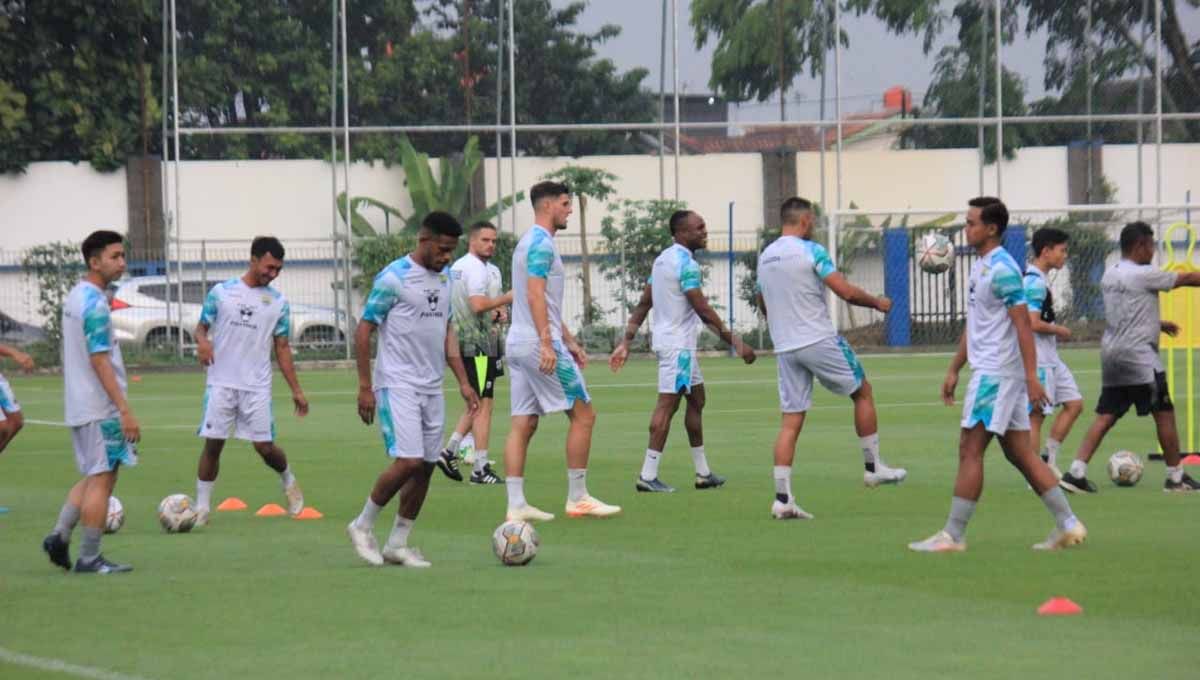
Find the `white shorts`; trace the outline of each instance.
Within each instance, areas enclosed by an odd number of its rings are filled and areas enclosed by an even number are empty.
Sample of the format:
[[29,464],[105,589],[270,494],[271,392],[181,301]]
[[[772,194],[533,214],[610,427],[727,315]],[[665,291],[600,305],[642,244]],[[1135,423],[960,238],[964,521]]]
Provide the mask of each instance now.
[[1038,367],[1037,372],[1038,378],[1044,389],[1049,400],[1049,404],[1043,407],[1043,415],[1051,415],[1055,407],[1074,401],[1082,401],[1082,396],[1073,375],[1064,362],[1060,359],[1056,364]]
[[511,387],[511,416],[539,415],[570,410],[577,401],[591,402],[583,376],[574,359],[560,341],[553,341],[553,347],[558,358],[554,372],[548,375],[539,371],[539,349],[537,343],[511,347],[507,357]]
[[270,391],[254,391],[211,385],[205,389],[202,420],[197,432],[198,436],[208,439],[223,440],[228,438],[230,430],[236,425],[236,438],[252,442],[274,442],[276,433],[273,416],[272,397]]
[[857,391],[865,379],[864,371],[854,352],[844,338],[838,336],[825,339],[811,345],[781,353],[776,355],[778,371],[778,389],[782,413],[798,413],[805,412],[810,408],[814,376],[827,389],[837,395],[848,396]]
[[694,350],[670,350],[656,352],[658,363],[658,394],[678,394],[682,392],[690,393],[693,386],[703,384],[703,377],[700,370],[698,358]]
[[1002,435],[1009,431],[1026,431],[1030,429],[1028,392],[1024,379],[974,373],[969,383],[964,403],[961,425],[962,429],[971,429],[982,422],[986,430],[998,435]]
[[15,397],[10,385],[2,374],[0,376],[0,421],[6,420],[5,413],[15,413],[21,410],[20,406]]
[[377,416],[387,455],[393,458],[419,458],[429,463],[437,462],[440,454],[445,413],[445,402],[443,393],[420,393],[407,388],[380,388],[375,390]]
[[125,440],[118,417],[75,426],[70,428],[77,468],[82,476],[90,476],[114,470],[120,465],[131,466],[138,464],[134,445]]

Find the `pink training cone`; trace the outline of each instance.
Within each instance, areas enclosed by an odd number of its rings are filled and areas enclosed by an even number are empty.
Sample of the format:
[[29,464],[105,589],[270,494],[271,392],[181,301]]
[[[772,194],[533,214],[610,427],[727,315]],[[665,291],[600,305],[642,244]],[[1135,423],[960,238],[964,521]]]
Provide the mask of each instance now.
[[1048,600],[1037,609],[1038,614],[1044,616],[1054,616],[1075,615],[1083,613],[1083,608],[1068,598],[1062,597],[1053,597]]
[[1181,462],[1182,465],[1196,466],[1200,466],[1200,455],[1194,454],[1184,456]]
[[312,507],[304,507],[301,512],[296,515],[293,519],[302,520],[322,519],[324,515],[316,509]]
[[283,516],[287,514],[286,510],[280,506],[272,503],[273,504],[267,504],[261,507],[255,514],[261,517],[268,517]]
[[217,506],[217,511],[238,511],[247,509],[248,507],[246,503],[240,499],[235,497],[231,497],[226,499]]

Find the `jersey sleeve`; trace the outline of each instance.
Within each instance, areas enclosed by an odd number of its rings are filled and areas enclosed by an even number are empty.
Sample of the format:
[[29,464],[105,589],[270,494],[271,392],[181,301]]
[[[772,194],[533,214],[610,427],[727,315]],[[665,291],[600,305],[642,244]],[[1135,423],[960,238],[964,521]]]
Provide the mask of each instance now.
[[1145,289],[1151,291],[1167,291],[1173,289],[1177,283],[1178,274],[1174,272],[1163,271],[1152,266],[1148,265],[1136,269],[1134,280]]
[[378,326],[385,320],[391,308],[395,305],[399,298],[396,288],[398,281],[386,270],[376,277],[364,308],[362,319]]
[[534,277],[548,279],[554,260],[554,251],[546,240],[532,242],[527,253],[526,264],[526,275]]
[[274,327],[273,334],[276,337],[286,337],[290,336],[291,327],[290,318],[291,318],[290,305],[287,301],[284,301],[280,311],[280,315]]
[[679,277],[681,291],[686,292],[690,290],[700,288],[701,284],[701,271],[698,263],[693,257],[689,257],[681,263]]
[[996,298],[1002,300],[1006,308],[1011,308],[1015,306],[1027,303],[1025,289],[1020,275],[1016,270],[1004,265],[998,265],[993,271],[991,282],[991,291]]
[[812,247],[813,265],[814,271],[820,279],[824,279],[836,271],[836,268],[825,247],[814,242]]
[[107,352],[112,349],[111,317],[109,308],[102,295],[96,295],[88,300],[82,317],[84,335],[88,353],[93,354]]
[[204,301],[199,321],[199,323],[209,327],[213,326],[216,320],[218,312],[218,290],[219,286],[213,286],[208,293]]
[[1045,303],[1047,296],[1047,289],[1045,281],[1042,277],[1033,274],[1028,274],[1025,278],[1024,285],[1026,301],[1030,311],[1037,312],[1041,312]]

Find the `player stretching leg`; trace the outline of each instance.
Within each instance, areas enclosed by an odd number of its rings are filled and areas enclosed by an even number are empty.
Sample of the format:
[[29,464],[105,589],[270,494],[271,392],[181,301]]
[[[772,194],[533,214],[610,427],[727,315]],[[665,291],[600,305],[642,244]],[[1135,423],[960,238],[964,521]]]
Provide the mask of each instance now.
[[674,492],[673,488],[658,478],[659,463],[668,437],[672,418],[678,409],[682,397],[686,395],[685,423],[696,473],[694,487],[700,489],[721,487],[726,480],[710,471],[706,457],[703,440],[702,417],[706,394],[696,352],[696,343],[702,321],[733,347],[747,364],[754,363],[755,351],[727,328],[709,304],[701,289],[700,268],[693,256],[694,252],[707,246],[707,233],[705,220],[695,212],[684,210],[673,213],[668,224],[675,243],[662,252],[654,262],[651,278],[629,320],[623,338],[610,356],[610,367],[615,373],[625,364],[629,351],[628,344],[635,336],[651,307],[655,309],[652,339],[659,366],[657,403],[651,417],[649,443],[641,471],[636,482],[636,490],[644,492]]
[[782,236],[764,250],[758,261],[758,305],[767,320],[775,346],[782,417],[781,425],[774,447],[774,475],[776,495],[771,514],[778,519],[812,518],[796,504],[791,489],[791,470],[797,442],[810,404],[814,377],[835,394],[850,397],[853,402],[855,427],[864,457],[864,483],[869,487],[901,482],[907,475],[903,468],[888,468],[879,454],[878,424],[872,389],[851,347],[834,329],[826,302],[826,286],[847,303],[886,312],[892,307],[888,298],[876,297],[849,283],[834,265],[824,247],[811,240],[815,220],[810,201],[794,196],[781,205]]
[[[393,461],[378,477],[360,514],[346,529],[357,555],[374,566],[389,563],[412,567],[430,567],[430,561],[406,542],[427,494],[431,475],[439,456],[445,408],[442,390],[444,367],[450,365],[470,413],[478,408],[478,397],[468,383],[451,320],[449,276],[445,269],[463,231],[456,219],[443,212],[432,212],[423,219],[415,251],[393,262],[376,276],[355,335],[359,390],[357,404],[359,417],[369,426],[377,415],[387,454]],[[398,492],[401,499],[391,534],[381,552],[373,532],[377,515]],[[378,328],[380,334],[373,377],[370,359],[371,334]]]
[[504,481],[493,470],[488,457],[488,445],[493,407],[495,382],[503,373],[500,345],[499,325],[507,321],[506,307],[513,301],[511,292],[502,294],[501,271],[490,261],[495,251],[497,232],[496,227],[486,221],[471,226],[468,239],[468,252],[451,266],[451,296],[454,321],[459,334],[459,344],[472,388],[480,398],[480,409],[473,415],[467,411],[460,417],[438,461],[439,468],[450,478],[461,482],[462,476],[458,470],[456,450],[469,430],[473,435],[473,470],[468,481],[475,484],[498,484]]
[[1062,406],[1062,410],[1055,418],[1041,455],[1056,476],[1061,477],[1056,461],[1061,444],[1066,438],[1082,411],[1083,403],[1081,394],[1072,373],[1057,353],[1057,340],[1071,338],[1071,330],[1055,323],[1054,301],[1049,289],[1046,276],[1050,271],[1062,269],[1067,259],[1069,234],[1056,228],[1042,228],[1035,232],[1031,240],[1034,258],[1024,277],[1024,286],[1037,355],[1038,377],[1045,390],[1049,401],[1045,409],[1033,408],[1030,413],[1031,437],[1032,444],[1036,449],[1041,441],[1041,430],[1045,417],[1053,412],[1054,407]]
[[[23,427],[24,422],[20,406],[7,380],[0,373],[0,452],[3,452],[8,445]],[[28,354],[12,346],[0,344],[0,357],[6,356],[16,362],[21,369],[27,373],[31,372],[34,367],[34,361]]]
[[110,497],[121,465],[134,466],[138,460],[133,446],[140,438],[140,427],[126,399],[126,376],[120,349],[114,338],[108,302],[104,290],[124,273],[126,264],[122,235],[111,231],[97,231],[89,235],[82,244],[82,252],[87,268],[86,276],[72,288],[64,303],[62,315],[62,361],[64,380],[65,423],[69,426],[78,470],[83,477],[71,488],[52,533],[44,539],[42,546],[52,563],[70,571],[69,543],[75,524],[83,522],[83,538],[80,555],[74,566],[75,572],[107,574],[132,571],[131,565],[112,563],[99,552]]
[[524,494],[524,469],[529,445],[542,414],[564,411],[569,421],[566,445],[568,481],[567,515],[572,517],[617,515],[622,508],[601,502],[587,493],[586,476],[592,433],[596,417],[581,371],[587,361],[586,354],[562,321],[562,305],[565,283],[564,267],[555,245],[555,234],[566,227],[572,208],[570,189],[564,184],[546,181],[532,186],[530,193],[536,222],[522,237],[513,255],[513,322],[507,337],[505,353],[511,373],[511,403],[512,423],[505,449],[508,520],[550,521],[554,516],[528,503]]
[[1174,408],[1169,396],[1167,378],[1159,354],[1159,332],[1173,336],[1180,331],[1176,323],[1160,321],[1159,292],[1185,286],[1200,287],[1200,272],[1179,273],[1162,271],[1151,265],[1156,249],[1153,230],[1144,222],[1133,222],[1123,228],[1120,236],[1121,260],[1105,272],[1101,284],[1106,316],[1106,326],[1101,345],[1102,387],[1094,421],[1087,431],[1068,472],[1063,475],[1060,485],[1069,491],[1094,493],[1097,489],[1086,477],[1087,465],[1107,433],[1133,405],[1138,416],[1152,415],[1167,471],[1164,492],[1200,492],[1200,483],[1183,472]]
[[231,428],[236,425],[236,437],[250,442],[265,464],[279,474],[290,516],[298,515],[304,507],[303,496],[283,450],[275,443],[276,433],[273,415],[271,351],[273,347],[281,371],[291,390],[295,413],[302,418],[307,414],[309,406],[299,384],[289,343],[290,327],[290,306],[282,294],[269,285],[281,273],[285,249],[275,237],[256,237],[252,243],[248,270],[240,277],[215,285],[207,295],[195,333],[198,360],[207,370],[202,421],[197,434],[205,440],[198,464],[197,481],[197,526],[207,526],[210,517],[212,493],[219,470],[220,457]]
[[911,550],[922,552],[958,552],[966,549],[965,530],[983,490],[983,456],[992,436],[998,437],[1006,459],[1020,471],[1054,517],[1056,527],[1046,540],[1033,546],[1035,550],[1055,550],[1084,542],[1088,530],[1074,514],[1051,468],[1037,456],[1029,436],[1029,407],[1041,408],[1048,400],[1036,374],[1037,358],[1021,274],[1016,261],[999,245],[1008,223],[1008,210],[997,198],[981,197],[970,200],[965,237],[980,257],[971,268],[967,325],[942,387],[943,403],[952,406],[960,369],[969,359],[972,376],[964,403],[959,446],[959,464],[950,513],[944,528],[925,540],[908,544]]

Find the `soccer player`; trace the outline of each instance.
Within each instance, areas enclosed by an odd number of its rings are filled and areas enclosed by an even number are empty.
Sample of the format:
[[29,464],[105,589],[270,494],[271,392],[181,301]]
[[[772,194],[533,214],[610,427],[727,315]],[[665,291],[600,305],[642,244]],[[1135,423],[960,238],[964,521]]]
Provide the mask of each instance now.
[[625,364],[629,351],[628,344],[635,336],[651,307],[655,309],[652,327],[652,347],[658,359],[658,398],[651,417],[649,443],[635,487],[640,492],[673,492],[674,488],[661,481],[658,475],[659,464],[668,436],[672,418],[678,409],[682,396],[686,396],[685,423],[696,473],[694,485],[697,489],[718,488],[727,480],[712,472],[707,462],[703,441],[702,416],[706,395],[696,350],[696,343],[702,321],[733,347],[747,364],[753,363],[756,357],[753,349],[729,330],[709,304],[700,287],[700,268],[693,256],[694,252],[707,246],[707,232],[705,220],[696,212],[681,210],[670,216],[669,227],[675,242],[657,257],[653,265],[651,278],[644,288],[641,299],[628,321],[624,336],[610,357],[610,366],[615,373]]
[[967,324],[941,389],[944,403],[952,406],[960,368],[969,360],[973,372],[964,403],[959,446],[959,463],[950,512],[945,527],[927,539],[909,544],[911,550],[922,552],[960,552],[966,550],[965,532],[983,489],[983,456],[992,436],[997,436],[1006,457],[1023,475],[1054,517],[1056,527],[1046,540],[1033,546],[1034,550],[1054,550],[1082,543],[1088,534],[1084,525],[1074,514],[1050,467],[1036,455],[1029,434],[1029,407],[1040,408],[1049,401],[1036,373],[1037,359],[1020,269],[1010,254],[1000,246],[1009,218],[1006,206],[994,197],[971,198],[966,221],[966,240],[980,255],[970,271]]
[[852,284],[837,271],[825,248],[811,239],[815,221],[811,202],[794,196],[781,204],[781,236],[761,253],[758,262],[758,306],[767,319],[778,363],[778,386],[782,415],[781,425],[774,447],[774,476],[776,492],[771,512],[776,519],[809,519],[813,517],[796,504],[791,488],[791,471],[796,444],[812,399],[813,377],[834,394],[850,397],[854,405],[854,422],[864,459],[864,483],[869,487],[898,483],[906,478],[906,469],[887,467],[879,453],[878,423],[872,388],[852,348],[834,329],[826,302],[826,287],[850,304],[886,312],[892,307],[889,299],[872,295]]
[[1033,261],[1025,273],[1024,286],[1037,355],[1037,373],[1048,399],[1046,408],[1032,408],[1030,415],[1032,445],[1037,448],[1041,440],[1041,430],[1044,419],[1059,405],[1063,408],[1054,421],[1044,447],[1041,451],[1041,458],[1046,461],[1055,475],[1061,477],[1056,461],[1059,450],[1082,411],[1082,396],[1071,371],[1059,356],[1057,350],[1057,339],[1068,339],[1071,335],[1070,329],[1055,323],[1054,302],[1045,276],[1051,271],[1062,269],[1067,259],[1069,234],[1059,229],[1047,227],[1036,231],[1032,237]]
[[43,541],[42,547],[52,563],[70,571],[69,544],[75,525],[82,521],[83,537],[80,556],[73,566],[75,572],[106,574],[129,572],[133,566],[108,561],[99,550],[110,498],[121,465],[133,466],[137,461],[134,445],[140,438],[140,427],[126,398],[126,375],[119,346],[115,340],[105,288],[125,272],[126,262],[122,235],[111,231],[95,231],[84,240],[81,251],[88,270],[84,278],[71,289],[64,303],[62,314],[62,353],[65,423],[69,426],[77,467],[82,477],[70,490],[53,531]]
[[[0,375],[0,452],[4,451],[7,446],[23,427],[24,422],[20,406],[15,397],[10,385],[1,373]],[[7,356],[15,362],[27,373],[32,371],[34,367],[34,361],[28,354],[12,346],[0,344],[0,356]]]
[[1142,221],[1125,225],[1120,235],[1121,260],[1103,274],[1101,285],[1106,315],[1106,324],[1101,346],[1102,388],[1096,410],[1096,417],[1079,446],[1075,459],[1060,481],[1061,487],[1073,492],[1095,493],[1098,488],[1086,477],[1087,465],[1107,433],[1133,405],[1138,416],[1152,415],[1167,471],[1164,487],[1165,492],[1194,492],[1200,490],[1200,483],[1183,472],[1174,408],[1169,395],[1167,377],[1159,355],[1160,332],[1173,336],[1180,330],[1173,322],[1160,320],[1159,293],[1183,286],[1200,287],[1200,272],[1177,273],[1160,270],[1151,265],[1156,249],[1153,230]]
[[472,388],[480,398],[480,407],[477,413],[465,412],[459,419],[438,462],[439,467],[451,479],[463,481],[457,466],[457,449],[469,429],[476,443],[469,482],[476,484],[496,484],[504,482],[493,470],[488,457],[488,445],[494,398],[495,380],[504,374],[500,349],[499,324],[507,321],[507,307],[512,301],[512,292],[502,293],[501,271],[490,261],[495,252],[497,233],[495,226],[487,222],[479,222],[470,227],[468,241],[468,252],[451,266],[451,306],[464,363],[468,362],[467,375]]
[[[386,451],[392,462],[378,477],[360,513],[346,528],[356,553],[372,566],[386,562],[414,568],[430,567],[430,562],[407,542],[428,490],[431,475],[440,454],[445,405],[442,390],[444,367],[448,364],[456,378],[470,414],[478,410],[479,398],[469,383],[451,322],[450,284],[446,270],[463,230],[456,219],[445,212],[431,212],[422,220],[416,250],[390,264],[376,276],[355,335],[359,384],[357,403],[359,417],[369,426],[377,415]],[[377,515],[398,492],[401,498],[391,534],[381,552],[373,532]],[[370,356],[371,334],[379,330],[375,370],[372,376]]]
[[293,517],[304,508],[303,496],[283,450],[275,443],[276,431],[273,414],[271,352],[273,347],[281,371],[291,390],[295,413],[302,418],[308,414],[309,404],[299,384],[289,343],[290,327],[290,307],[285,297],[269,285],[281,273],[285,251],[277,238],[261,236],[252,241],[248,270],[241,276],[216,285],[207,294],[195,332],[198,359],[207,369],[202,419],[197,434],[205,440],[199,460],[197,476],[197,526],[205,526],[210,518],[212,493],[219,470],[220,457],[231,428],[236,426],[235,437],[250,442],[265,464],[279,474],[288,512]]
[[565,281],[564,267],[555,245],[555,233],[566,228],[572,209],[570,189],[564,184],[545,180],[529,190],[536,223],[521,237],[513,256],[513,314],[505,351],[511,373],[511,427],[505,450],[507,501],[507,520],[548,521],[555,517],[528,503],[524,493],[524,470],[528,448],[542,414],[565,412],[569,421],[566,443],[568,490],[565,512],[569,517],[606,517],[618,514],[622,508],[601,502],[587,493],[586,472],[596,415],[581,372],[588,358],[561,318]]

